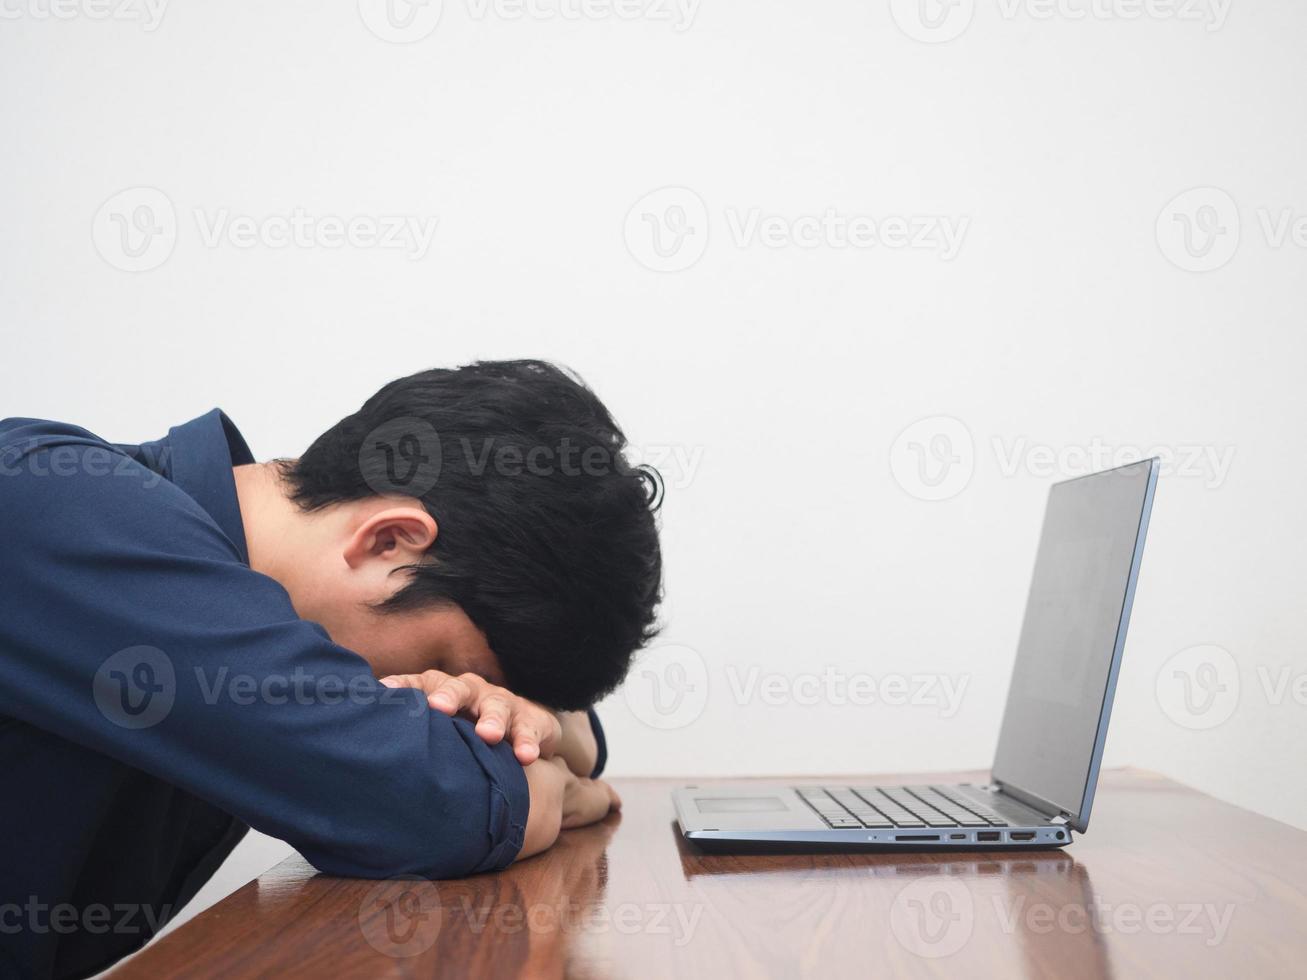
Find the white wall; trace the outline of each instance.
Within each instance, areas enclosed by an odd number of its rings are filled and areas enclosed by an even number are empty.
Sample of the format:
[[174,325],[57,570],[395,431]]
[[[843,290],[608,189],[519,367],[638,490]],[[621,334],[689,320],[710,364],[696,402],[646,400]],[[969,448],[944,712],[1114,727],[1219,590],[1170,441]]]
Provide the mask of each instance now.
[[[42,18],[44,0],[6,0],[0,31],[0,322],[6,366],[0,413],[71,418],[119,440],[151,437],[217,403],[234,416],[261,457],[292,454],[386,380],[422,366],[527,354],[559,359],[585,374],[643,448],[679,453],[664,511],[667,645],[640,669],[682,669],[694,689],[660,715],[643,674],[605,706],[616,774],[846,773],[987,765],[993,751],[1044,495],[1052,479],[1085,469],[1084,450],[1179,453],[1160,487],[1107,759],[1156,769],[1230,800],[1307,828],[1304,578],[1303,236],[1307,10],[1300,3],[1068,1],[960,0],[934,35],[911,20],[916,3],[703,0],[692,11],[658,3],[633,20],[599,16],[613,5],[589,0],[587,18],[508,17],[509,4],[450,0],[428,37],[391,44],[375,4],[258,3],[170,4],[154,23]],[[439,219],[429,249],[242,245],[239,233],[205,243],[215,221],[294,215]],[[849,704],[848,691],[803,705],[804,675],[831,669],[864,685],[923,674],[965,685],[956,705]],[[920,500],[911,440],[959,457],[935,501]],[[837,247],[829,231],[796,218],[874,218],[883,237],[872,247]],[[162,228],[137,260],[122,251],[115,214]],[[679,252],[658,256],[644,214],[688,224]],[[817,236],[815,247],[769,245],[752,218]],[[892,217],[928,224],[927,247],[898,247]],[[738,690],[777,674],[782,704]],[[1180,670],[1215,696],[1185,708]],[[576,0],[539,0],[530,9],[582,9]],[[241,866],[252,874],[269,853],[254,848]]]

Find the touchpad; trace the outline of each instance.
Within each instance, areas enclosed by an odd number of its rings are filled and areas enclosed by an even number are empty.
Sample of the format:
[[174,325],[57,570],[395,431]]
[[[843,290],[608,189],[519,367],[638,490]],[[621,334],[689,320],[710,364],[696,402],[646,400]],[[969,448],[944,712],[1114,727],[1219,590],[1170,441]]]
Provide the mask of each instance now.
[[783,811],[788,809],[784,801],[779,797],[756,797],[696,798],[695,802],[700,812],[707,814],[736,813],[753,813]]

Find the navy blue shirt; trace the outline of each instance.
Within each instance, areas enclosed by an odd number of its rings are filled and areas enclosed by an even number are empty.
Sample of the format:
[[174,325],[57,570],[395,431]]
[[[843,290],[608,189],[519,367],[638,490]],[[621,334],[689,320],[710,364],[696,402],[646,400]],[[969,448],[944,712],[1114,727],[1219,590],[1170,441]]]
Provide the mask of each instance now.
[[216,410],[139,446],[111,444],[77,426],[23,418],[0,421],[0,765],[6,780],[0,821],[0,975],[68,976],[92,973],[138,947],[201,886],[250,826],[292,844],[320,871],[347,876],[457,876],[505,867],[521,848],[529,801],[524,774],[508,745],[487,746],[468,723],[428,709],[420,691],[383,688],[360,656],[333,643],[321,626],[298,618],[283,587],[250,568],[231,469],[254,460],[233,423]]

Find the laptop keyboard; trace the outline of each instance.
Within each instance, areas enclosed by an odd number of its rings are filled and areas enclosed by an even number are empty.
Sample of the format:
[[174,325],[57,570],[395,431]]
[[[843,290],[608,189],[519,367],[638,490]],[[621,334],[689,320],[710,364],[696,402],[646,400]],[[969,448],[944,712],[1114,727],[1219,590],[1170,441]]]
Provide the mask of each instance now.
[[1004,827],[1009,824],[992,809],[957,792],[954,787],[928,786],[870,786],[866,787],[796,787],[795,791],[831,827],[837,829],[862,828]]

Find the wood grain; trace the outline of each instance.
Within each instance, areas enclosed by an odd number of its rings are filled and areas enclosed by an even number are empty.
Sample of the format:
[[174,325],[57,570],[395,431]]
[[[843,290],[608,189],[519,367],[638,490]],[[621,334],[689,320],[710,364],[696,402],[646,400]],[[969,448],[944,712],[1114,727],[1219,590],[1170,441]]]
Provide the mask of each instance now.
[[[600,825],[566,833],[553,850],[499,873],[455,881],[373,882],[320,876],[299,858],[286,861],[116,969],[113,979],[198,976],[469,977],[912,977],[999,976],[1062,977],[1301,977],[1307,970],[1307,833],[1231,806],[1154,775],[1128,769],[1104,773],[1090,831],[1064,851],[1014,854],[725,856],[700,854],[677,835],[668,791],[683,780],[616,780],[625,809]],[[885,782],[972,779],[979,773],[885,778]]]

